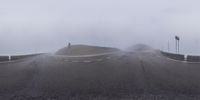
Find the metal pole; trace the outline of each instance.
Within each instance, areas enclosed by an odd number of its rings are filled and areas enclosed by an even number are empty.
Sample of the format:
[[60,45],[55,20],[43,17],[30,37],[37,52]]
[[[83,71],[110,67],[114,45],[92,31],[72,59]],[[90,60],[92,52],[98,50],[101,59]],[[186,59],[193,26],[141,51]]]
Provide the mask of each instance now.
[[179,39],[178,41],[178,54],[179,52]]
[[176,45],[175,43],[176,54],[177,52],[177,40],[175,39]]

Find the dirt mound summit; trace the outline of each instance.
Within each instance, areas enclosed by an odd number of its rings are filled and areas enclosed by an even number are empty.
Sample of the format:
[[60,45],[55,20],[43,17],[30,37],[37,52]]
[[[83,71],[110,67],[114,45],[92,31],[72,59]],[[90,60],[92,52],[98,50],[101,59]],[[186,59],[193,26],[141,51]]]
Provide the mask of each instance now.
[[54,54],[59,55],[68,55],[72,56],[81,55],[88,55],[97,54],[108,53],[113,52],[120,51],[119,49],[107,47],[92,46],[86,45],[70,45],[72,46],[61,48],[63,49],[60,49]]

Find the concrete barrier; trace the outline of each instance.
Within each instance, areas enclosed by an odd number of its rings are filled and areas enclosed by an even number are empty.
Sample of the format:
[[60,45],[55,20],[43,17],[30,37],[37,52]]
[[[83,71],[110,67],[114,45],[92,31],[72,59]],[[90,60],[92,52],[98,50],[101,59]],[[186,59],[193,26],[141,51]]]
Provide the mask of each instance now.
[[9,61],[9,56],[0,56],[0,62]]
[[187,57],[187,61],[190,62],[200,62],[200,56],[194,56],[188,55]]
[[30,54],[28,55],[21,55],[11,56],[11,61],[16,60],[18,60],[32,57],[39,55],[41,54]]
[[162,54],[167,57],[173,59],[183,61],[185,61],[185,56],[181,54],[168,53],[166,52],[161,51],[161,55]]

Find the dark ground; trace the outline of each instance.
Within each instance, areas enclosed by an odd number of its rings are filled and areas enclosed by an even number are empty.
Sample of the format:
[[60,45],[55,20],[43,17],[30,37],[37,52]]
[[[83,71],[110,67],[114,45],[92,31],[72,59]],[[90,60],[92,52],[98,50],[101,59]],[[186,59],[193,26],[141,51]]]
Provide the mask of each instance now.
[[187,63],[168,59],[162,55],[161,55],[159,51],[153,50],[149,50],[130,52],[121,51],[110,54],[100,55],[96,56],[80,57],[70,57],[58,55],[50,54],[42,54],[37,56],[15,61],[7,63],[0,63],[0,100],[200,100],[200,64],[196,63]]

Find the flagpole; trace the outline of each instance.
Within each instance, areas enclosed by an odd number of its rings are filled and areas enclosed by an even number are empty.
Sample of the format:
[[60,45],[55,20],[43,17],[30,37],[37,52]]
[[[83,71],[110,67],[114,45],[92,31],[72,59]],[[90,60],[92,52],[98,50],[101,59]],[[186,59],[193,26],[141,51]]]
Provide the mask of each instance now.
[[179,39],[178,41],[178,54],[179,52]]
[[176,53],[179,53],[179,42],[180,38],[177,36],[175,36],[176,46]]
[[175,38],[176,45],[175,43],[175,47],[176,51],[175,51],[177,54],[177,40]]

